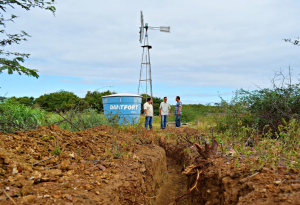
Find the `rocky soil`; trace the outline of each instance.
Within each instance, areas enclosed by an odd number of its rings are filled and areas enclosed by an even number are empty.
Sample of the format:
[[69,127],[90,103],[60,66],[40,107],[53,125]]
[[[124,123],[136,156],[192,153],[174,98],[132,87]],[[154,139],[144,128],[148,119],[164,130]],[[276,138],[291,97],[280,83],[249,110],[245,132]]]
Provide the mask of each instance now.
[[[64,204],[68,205],[77,204],[147,204],[168,205],[176,203],[180,205],[187,204],[225,204],[300,204],[300,180],[297,172],[264,168],[260,171],[250,172],[242,163],[238,168],[234,166],[234,158],[226,156],[219,152],[212,159],[203,159],[197,152],[194,146],[183,141],[173,141],[172,137],[183,133],[194,136],[199,135],[199,130],[184,128],[168,128],[163,131],[149,131],[134,128],[118,129],[107,126],[100,126],[74,133],[61,129],[57,126],[53,125],[48,127],[40,127],[36,130],[5,134],[0,131],[0,204]],[[191,153],[183,151],[190,146]],[[201,133],[204,138],[205,133]]]
[[[0,204],[13,204],[13,201],[18,204],[127,204],[131,204],[131,201],[146,201],[145,197],[157,196],[156,195],[160,187],[167,179],[167,171],[165,151],[160,147],[154,144],[140,145],[137,143],[133,145],[131,135],[124,134],[106,126],[101,126],[75,133],[63,130],[55,126],[41,127],[36,130],[9,134],[0,133],[1,146],[0,151]],[[129,154],[118,159],[112,159],[107,151],[108,149],[113,150],[113,142],[116,146],[117,139],[120,146],[127,144],[123,151]],[[51,152],[56,149],[57,146],[61,147],[62,154],[57,156]],[[54,157],[50,159],[35,165],[34,164],[50,157]],[[149,198],[147,204],[156,199]]]

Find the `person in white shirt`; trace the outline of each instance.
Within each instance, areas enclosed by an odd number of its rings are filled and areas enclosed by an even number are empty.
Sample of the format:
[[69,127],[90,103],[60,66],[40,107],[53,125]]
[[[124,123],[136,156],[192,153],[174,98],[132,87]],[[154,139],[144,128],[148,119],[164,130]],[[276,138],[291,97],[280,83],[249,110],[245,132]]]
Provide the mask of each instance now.
[[171,108],[169,103],[167,101],[167,97],[164,97],[164,101],[162,102],[161,103],[159,109],[159,117],[161,117],[161,129],[165,129],[166,127],[168,116],[170,117],[171,116],[170,111]]
[[147,98],[147,102],[144,104],[145,120],[145,127],[147,130],[148,126],[149,125],[150,130],[152,129],[153,115],[153,111],[152,100],[151,98]]

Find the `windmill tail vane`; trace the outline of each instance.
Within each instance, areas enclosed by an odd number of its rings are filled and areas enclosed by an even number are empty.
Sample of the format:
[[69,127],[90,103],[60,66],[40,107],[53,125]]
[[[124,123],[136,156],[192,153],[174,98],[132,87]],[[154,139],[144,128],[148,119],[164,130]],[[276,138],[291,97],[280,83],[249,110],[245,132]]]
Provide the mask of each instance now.
[[170,27],[165,26],[161,26],[159,27],[147,27],[151,30],[160,30],[161,32],[165,32],[170,33]]

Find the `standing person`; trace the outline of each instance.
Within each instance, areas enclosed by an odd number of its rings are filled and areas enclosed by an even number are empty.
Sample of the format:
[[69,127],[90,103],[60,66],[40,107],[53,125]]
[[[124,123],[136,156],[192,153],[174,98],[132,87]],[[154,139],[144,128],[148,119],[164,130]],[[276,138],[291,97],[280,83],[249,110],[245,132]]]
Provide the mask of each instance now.
[[145,127],[147,130],[149,124],[150,131],[152,129],[153,115],[153,107],[151,103],[152,103],[152,99],[151,98],[147,98],[147,102],[144,104],[145,120]]
[[175,107],[175,117],[176,127],[180,127],[181,126],[180,117],[181,119],[182,109],[182,101],[181,103],[180,98],[178,95],[176,98],[177,103]]
[[165,129],[166,127],[166,122],[167,124],[168,115],[170,118],[171,113],[170,115],[170,109],[171,109],[170,105],[167,101],[167,97],[164,97],[164,101],[162,102],[161,103],[159,109],[159,117],[161,117],[161,129]]

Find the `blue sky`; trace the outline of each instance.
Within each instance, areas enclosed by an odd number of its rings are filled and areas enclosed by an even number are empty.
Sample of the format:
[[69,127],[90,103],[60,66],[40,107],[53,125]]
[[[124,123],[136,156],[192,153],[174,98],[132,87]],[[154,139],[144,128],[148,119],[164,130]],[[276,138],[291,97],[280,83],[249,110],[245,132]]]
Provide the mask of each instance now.
[[256,86],[269,87],[271,78],[275,71],[282,69],[286,71],[290,65],[293,70],[295,83],[300,72],[300,65],[299,61],[300,47],[284,42],[283,38],[292,38],[300,35],[298,26],[300,21],[300,2],[296,0],[283,1],[279,0],[254,0],[250,1],[230,0],[201,1],[197,0],[183,1],[173,0],[157,1],[123,0],[106,1],[92,0],[83,5],[82,1],[64,0],[56,3],[57,12],[55,17],[49,12],[38,9],[33,9],[27,12],[19,9],[9,9],[8,14],[13,12],[20,17],[13,23],[7,23],[7,32],[12,33],[24,30],[32,36],[27,42],[4,48],[10,51],[16,51],[32,54],[24,64],[27,67],[39,70],[40,79],[4,73],[0,74],[0,94],[9,96],[30,96],[37,97],[43,94],[57,91],[62,89],[73,92],[83,98],[87,91],[110,89],[120,93],[137,93],[142,50],[139,40],[140,10],[143,10],[145,21],[151,26],[171,26],[171,33],[163,33],[154,30],[149,32],[149,41],[152,46],[151,55],[153,86],[154,95],[160,97],[167,96],[173,104],[175,96],[180,95],[184,103],[211,103],[219,101],[219,94],[228,100],[234,91],[241,88],[253,90]]

